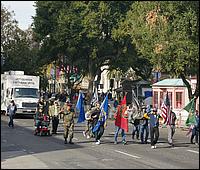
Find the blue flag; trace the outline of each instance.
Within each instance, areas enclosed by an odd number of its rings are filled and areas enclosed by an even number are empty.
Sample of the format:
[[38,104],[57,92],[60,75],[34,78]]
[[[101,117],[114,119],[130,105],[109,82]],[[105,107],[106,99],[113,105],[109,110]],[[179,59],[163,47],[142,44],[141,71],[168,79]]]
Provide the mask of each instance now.
[[79,115],[77,123],[83,122],[85,119],[84,105],[82,104],[84,104],[83,101],[83,97],[82,93],[79,93],[79,95],[78,100],[76,106],[77,110],[79,110]]
[[108,93],[105,98],[104,99],[104,100],[101,105],[100,108],[100,113],[99,118],[97,123],[94,127],[92,131],[93,132],[95,132],[99,130],[101,124],[102,125],[103,124],[104,125],[106,121],[106,120],[108,117]]
[[101,105],[100,108],[101,112],[100,110],[100,118],[99,116],[100,121],[102,121],[104,123],[108,117],[108,93],[105,98],[104,99],[104,100]]

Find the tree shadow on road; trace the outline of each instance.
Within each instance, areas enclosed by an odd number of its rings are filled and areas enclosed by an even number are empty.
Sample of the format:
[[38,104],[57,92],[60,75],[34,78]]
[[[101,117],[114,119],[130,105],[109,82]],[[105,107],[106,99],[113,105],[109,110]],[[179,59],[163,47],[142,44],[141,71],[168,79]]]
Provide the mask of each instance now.
[[30,154],[34,154],[46,152],[51,152],[61,150],[82,148],[84,146],[80,146],[76,141],[73,145],[69,144],[64,144],[64,139],[55,138],[54,136],[34,136],[34,128],[32,129],[20,126],[15,124],[15,128],[9,128],[7,124],[7,121],[3,120],[1,120],[1,158],[2,162],[3,160],[16,157]]

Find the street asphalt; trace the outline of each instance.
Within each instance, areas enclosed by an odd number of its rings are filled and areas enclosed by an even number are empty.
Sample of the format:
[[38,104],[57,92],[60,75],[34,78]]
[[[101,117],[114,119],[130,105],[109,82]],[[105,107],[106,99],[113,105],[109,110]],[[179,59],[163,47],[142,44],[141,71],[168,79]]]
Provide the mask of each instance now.
[[8,116],[1,115],[1,168],[4,169],[199,169],[199,146],[190,143],[190,139],[186,135],[187,131],[177,128],[174,138],[175,147],[173,148],[169,147],[167,140],[167,128],[160,128],[160,137],[156,149],[151,149],[150,144],[141,144],[139,140],[132,140],[131,136],[132,126],[129,126],[129,131],[127,134],[127,139],[128,145],[122,145],[121,140],[121,133],[118,138],[118,144],[114,145],[114,120],[109,120],[103,136],[100,145],[95,145],[94,138],[88,139],[85,138],[82,133],[86,123],[76,123],[75,126],[74,136],[73,140],[74,144],[64,144],[63,131],[63,124],[61,119],[58,128],[58,134],[50,136],[34,136],[34,122],[32,118],[22,117],[14,119],[15,128],[8,128]]

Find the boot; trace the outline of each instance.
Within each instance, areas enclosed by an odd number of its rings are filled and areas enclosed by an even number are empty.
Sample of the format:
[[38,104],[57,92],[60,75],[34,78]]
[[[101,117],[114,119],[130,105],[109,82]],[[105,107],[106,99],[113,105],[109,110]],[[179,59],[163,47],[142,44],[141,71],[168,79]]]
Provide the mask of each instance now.
[[70,137],[69,144],[74,144],[72,141],[72,137],[71,139]]
[[192,145],[193,144],[195,143],[193,143],[194,135],[192,133],[190,141]]
[[67,144],[67,139],[66,137],[64,143]]

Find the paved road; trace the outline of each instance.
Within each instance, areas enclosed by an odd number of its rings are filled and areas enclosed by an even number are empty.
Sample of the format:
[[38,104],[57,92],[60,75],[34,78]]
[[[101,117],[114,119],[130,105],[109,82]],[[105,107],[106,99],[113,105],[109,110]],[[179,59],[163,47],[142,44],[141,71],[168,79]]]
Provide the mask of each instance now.
[[[108,125],[103,136],[101,145],[95,145],[94,139],[87,139],[83,137],[82,132],[84,128],[84,123],[75,124],[74,145],[64,144],[62,122],[60,122],[57,135],[51,136],[44,136],[42,137],[33,135],[33,119],[22,118],[14,119],[15,127],[14,129],[7,127],[8,117],[6,116],[1,116],[1,169],[11,169],[15,168],[26,169],[32,168],[33,169],[77,169],[134,169],[199,169],[199,146],[193,145],[189,143],[189,138],[185,136],[186,132],[180,129],[176,129],[175,140],[175,148],[170,148],[167,143],[167,128],[160,128],[160,138],[156,149],[151,149],[150,144],[140,144],[139,141],[132,141],[130,131],[127,136],[128,145],[123,145],[120,143],[116,145],[113,144],[114,132],[113,120],[109,120]],[[119,136],[119,141],[122,139]]]

